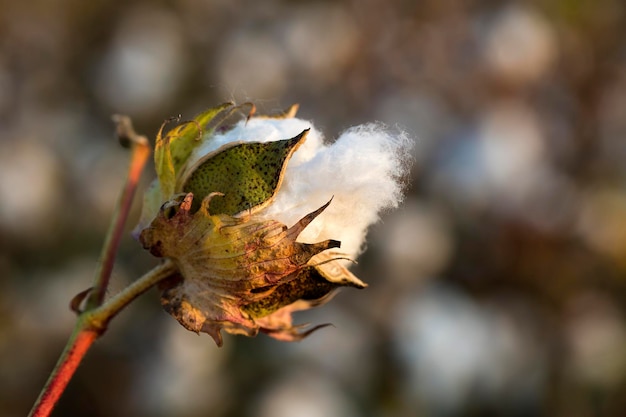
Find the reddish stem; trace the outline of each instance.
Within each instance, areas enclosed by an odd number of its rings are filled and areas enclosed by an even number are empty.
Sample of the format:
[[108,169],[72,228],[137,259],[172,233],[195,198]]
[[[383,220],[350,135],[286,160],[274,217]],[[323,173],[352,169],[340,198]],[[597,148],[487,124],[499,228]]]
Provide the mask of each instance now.
[[116,255],[132,203],[134,194],[138,184],[142,170],[150,154],[150,147],[146,138],[135,133],[129,118],[124,116],[114,116],[117,124],[117,134],[121,141],[130,144],[132,148],[131,160],[125,185],[111,222],[103,248],[99,269],[96,274],[94,285],[94,289],[87,302],[87,309],[95,308],[101,305],[106,294]]
[[125,186],[122,199],[120,206],[120,214],[117,218],[111,238],[111,243],[106,248],[103,255],[102,268],[99,279],[101,290],[94,293],[97,295],[97,306],[103,302],[114,264],[115,256],[117,252],[128,216],[132,202],[134,193],[138,183],[141,171],[150,152],[143,147],[134,147],[133,152],[138,155],[133,155],[131,167],[130,167],[128,180]]
[[66,349],[61,356],[53,374],[55,377],[50,379],[48,384],[44,388],[30,416],[33,417],[45,417],[49,416],[53,408],[64,391],[72,376],[88,350],[93,343],[98,337],[99,333],[94,330],[81,330],[75,334],[72,343],[68,343]]
[[75,329],[48,380],[43,390],[32,409],[30,416],[47,417],[50,413],[82,359],[93,342],[105,331],[110,320],[131,302],[157,283],[177,273],[177,269],[172,261],[166,260],[148,272],[97,308],[82,313],[77,322]]
[[114,120],[117,125],[117,135],[123,145],[130,145],[132,152],[128,175],[121,195],[117,203],[110,226],[103,247],[99,268],[96,272],[93,290],[86,303],[84,312],[77,321],[74,332],[68,341],[64,350],[41,393],[31,411],[30,416],[48,417],[86,353],[95,340],[104,332],[109,319],[120,310],[110,312],[104,319],[96,322],[91,312],[101,306],[104,300],[118,247],[123,233],[139,178],[150,153],[148,140],[144,137],[136,134],[133,129],[129,117],[115,116]]

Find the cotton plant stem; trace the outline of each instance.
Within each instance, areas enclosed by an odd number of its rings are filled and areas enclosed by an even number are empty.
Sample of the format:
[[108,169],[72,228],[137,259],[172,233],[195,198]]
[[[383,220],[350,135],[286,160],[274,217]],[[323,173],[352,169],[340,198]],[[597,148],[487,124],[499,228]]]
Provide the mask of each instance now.
[[57,363],[44,387],[36,401],[29,415],[31,417],[45,417],[49,416],[68,383],[87,351],[99,335],[97,331],[84,329],[79,319],[72,335],[70,337]]
[[168,259],[160,264],[125,288],[114,296],[106,300],[105,303],[95,309],[85,312],[86,319],[92,327],[105,329],[109,320],[120,312],[125,307],[136,298],[148,290],[157,283],[176,274],[179,271],[172,261]]
[[106,329],[109,321],[114,317],[125,307],[136,298],[160,281],[171,276],[177,272],[176,267],[171,261],[167,260],[142,276],[116,295],[112,297],[96,309],[86,311],[79,316],[73,333],[69,339],[63,352],[29,415],[31,417],[48,417],[78,366],[92,344]]
[[[83,312],[79,316],[74,329],[57,363],[35,403],[29,415],[33,417],[48,417],[78,366],[94,341],[105,331],[109,321],[129,303],[157,282],[174,273],[176,269],[171,262],[167,261],[150,271],[107,302],[103,304],[114,263],[115,257],[141,173],[150,153],[148,139],[135,133],[129,118],[124,116],[114,116],[117,135],[122,145],[132,148],[131,159],[127,177],[121,195],[116,204],[110,226],[106,236],[99,264],[95,274],[94,285],[88,295]],[[73,307],[79,308],[72,301]]]
[[137,187],[141,173],[150,154],[149,140],[135,132],[129,118],[125,116],[113,116],[117,126],[117,135],[123,145],[130,145],[132,152],[130,165],[126,181],[112,218],[103,247],[99,265],[95,275],[93,289],[87,301],[86,309],[92,309],[102,304],[107,290],[116,255],[130,209],[135,191]]

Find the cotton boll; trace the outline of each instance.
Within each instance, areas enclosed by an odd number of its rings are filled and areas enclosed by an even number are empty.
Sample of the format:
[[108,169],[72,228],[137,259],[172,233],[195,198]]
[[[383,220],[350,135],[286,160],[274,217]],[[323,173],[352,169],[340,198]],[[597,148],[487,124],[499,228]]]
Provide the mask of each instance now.
[[[237,110],[241,108],[226,104],[212,109],[164,136],[160,133],[156,142],[155,158],[160,189],[153,187],[147,191],[142,219],[136,233],[142,246],[155,256],[170,259],[180,272],[181,280],[165,289],[161,297],[164,308],[188,330],[210,334],[218,346],[223,345],[221,331],[253,337],[261,332],[281,341],[299,341],[317,328],[304,329],[293,323],[292,313],[324,304],[331,299],[335,288],[342,286],[362,288],[368,286],[333,261],[349,262],[348,257],[355,258],[362,248],[367,228],[378,219],[380,210],[397,205],[402,197],[400,181],[408,166],[409,141],[403,132],[394,133],[380,125],[372,124],[349,129],[332,145],[324,145],[321,136],[308,122],[289,119],[293,111],[281,118],[255,117],[230,126],[226,133],[216,134],[210,131],[198,138],[199,128],[220,109]],[[345,254],[324,251],[341,247],[342,240]],[[210,200],[217,195],[223,196],[222,205]],[[144,221],[152,217],[156,215],[146,228]],[[335,200],[331,210],[327,210],[333,196]],[[217,126],[224,120],[214,117]]]
[[621,384],[626,367],[626,356],[623,351],[626,346],[626,324],[620,311],[606,295],[588,292],[576,297],[568,306],[565,330],[565,340],[567,344],[566,369],[574,379],[588,384],[597,388],[615,388]]
[[0,141],[0,196],[2,200],[0,207],[0,228],[10,233],[17,241],[30,239],[39,240],[49,237],[57,211],[61,204],[59,193],[62,167],[54,154],[45,147],[26,137],[16,136],[14,140]]
[[555,59],[557,51],[555,36],[551,27],[542,16],[532,10],[519,7],[512,7],[505,10],[496,20],[488,32],[485,44],[485,57],[488,68],[497,76],[505,81],[520,85],[526,84],[540,79],[549,69]]
[[466,294],[445,286],[431,286],[417,295],[408,294],[397,300],[393,310],[388,313],[392,324],[393,344],[404,373],[400,377],[401,394],[409,403],[413,402],[423,407],[424,415],[448,416],[460,414],[473,406],[497,406],[507,410],[514,410],[525,416],[541,402],[541,396],[545,389],[547,371],[544,364],[548,346],[546,340],[538,337],[541,333],[533,319],[533,310],[520,299],[502,298],[500,304],[478,303]]
[[282,185],[273,202],[259,213],[261,218],[277,220],[289,226],[293,225],[305,215],[317,209],[332,198],[332,203],[321,216],[310,224],[300,236],[299,241],[312,242],[328,239],[337,239],[342,241],[341,252],[353,258],[361,251],[367,228],[378,220],[381,209],[396,207],[402,199],[402,179],[405,175],[409,164],[411,141],[404,132],[391,130],[380,124],[369,124],[351,128],[345,132],[331,145],[325,145],[322,134],[308,121],[294,118],[279,119],[253,118],[247,121],[241,121],[226,133],[216,135],[198,147],[189,158],[188,165],[192,166],[204,156],[231,142],[266,142],[292,138],[306,129],[310,129],[305,141],[294,154],[288,163]]
[[341,251],[351,257],[356,257],[361,251],[367,228],[378,220],[380,211],[387,208],[397,207],[402,198],[402,178],[406,172],[410,141],[404,132],[389,132],[382,125],[371,124],[348,129],[333,145],[320,147],[314,157],[305,162],[297,161],[298,151],[288,166],[283,185],[274,202],[261,215],[266,218],[273,218],[289,225],[294,224],[303,214],[314,210],[333,197],[332,203],[319,218],[307,227],[300,236],[301,241],[315,241],[334,238],[342,241]]
[[330,377],[314,372],[296,371],[288,374],[268,385],[262,397],[255,401],[253,405],[255,412],[252,414],[264,417],[280,417],[297,415],[303,417],[333,417],[337,416],[348,417],[359,415],[345,389]]

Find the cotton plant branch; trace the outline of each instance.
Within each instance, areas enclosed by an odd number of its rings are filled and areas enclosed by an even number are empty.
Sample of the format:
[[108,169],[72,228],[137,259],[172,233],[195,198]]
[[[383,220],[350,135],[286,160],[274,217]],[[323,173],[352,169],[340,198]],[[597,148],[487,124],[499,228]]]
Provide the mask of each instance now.
[[113,215],[103,248],[99,265],[95,275],[93,288],[87,300],[87,309],[91,309],[102,304],[104,299],[113,267],[115,258],[128,216],[141,173],[150,155],[150,147],[147,138],[135,132],[129,117],[120,115],[114,115],[113,120],[116,124],[116,134],[122,146],[131,148],[132,154],[127,179]]
[[[224,103],[208,110],[166,132],[161,128],[156,137],[154,159],[157,177],[145,192],[141,217],[133,235],[153,256],[164,259],[161,264],[109,299],[105,297],[117,250],[140,174],[150,153],[147,139],[135,133],[127,117],[116,116],[117,134],[122,143],[131,147],[132,155],[127,179],[115,210],[92,287],[76,296],[69,305],[79,315],[75,329],[30,415],[48,416],[88,349],[105,331],[110,320],[138,296],[159,282],[162,307],[189,331],[209,334],[220,347],[223,343],[222,332],[253,337],[261,333],[282,341],[300,341],[325,324],[310,327],[293,323],[291,313],[323,305],[342,287],[366,288],[366,284],[348,270],[346,259],[355,259],[363,248],[367,228],[377,221],[381,210],[396,207],[402,199],[403,179],[407,173],[410,142],[404,132],[390,130],[379,124],[370,124],[348,129],[333,144],[326,142],[310,122],[295,117],[297,106],[272,116],[256,115],[252,104]],[[232,121],[246,109],[248,114],[237,122]]]
[[[35,403],[29,415],[33,417],[42,417],[49,416],[78,366],[91,346],[105,331],[110,320],[132,301],[158,282],[174,274],[176,269],[172,262],[166,260],[105,302],[105,296],[117,252],[140,176],[150,154],[149,141],[143,136],[137,135],[133,129],[129,118],[124,116],[113,116],[117,127],[117,135],[122,145],[131,148],[131,159],[127,177],[120,197],[115,207],[111,224],[106,236],[99,265],[95,274],[93,287],[76,296],[72,303],[72,309],[79,313],[75,327],[57,363]],[[80,303],[86,298],[84,309],[80,309]]]

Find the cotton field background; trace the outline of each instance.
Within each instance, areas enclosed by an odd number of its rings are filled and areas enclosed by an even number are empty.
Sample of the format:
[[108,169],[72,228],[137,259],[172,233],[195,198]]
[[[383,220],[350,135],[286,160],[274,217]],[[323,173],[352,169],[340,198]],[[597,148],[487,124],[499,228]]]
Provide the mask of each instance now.
[[[124,310],[88,355],[53,416],[213,416],[308,417],[623,416],[626,405],[626,4],[620,0],[531,0],[522,2],[414,0],[315,1],[120,1],[38,0],[23,2],[1,0],[0,13],[0,416],[26,416],[71,332],[75,317],[68,307],[70,298],[90,285],[112,209],[128,164],[128,154],[114,139],[111,113],[131,115],[137,130],[153,139],[163,120],[181,114],[183,120],[226,100],[254,101],[261,112],[275,112],[299,102],[299,117],[312,121],[330,141],[352,126],[377,121],[405,132],[415,140],[405,202],[369,230],[367,248],[352,269],[370,288],[342,291],[332,303],[296,317],[301,322],[335,324],[291,345],[262,336],[252,339],[227,335],[221,349],[208,336],[189,333],[161,309],[155,289]],[[128,236],[125,240],[113,276],[112,293],[154,266],[155,260]],[[128,232],[140,214],[136,203]],[[152,179],[151,168],[143,178],[144,187]]]

